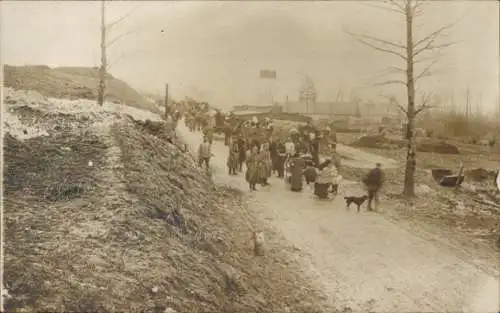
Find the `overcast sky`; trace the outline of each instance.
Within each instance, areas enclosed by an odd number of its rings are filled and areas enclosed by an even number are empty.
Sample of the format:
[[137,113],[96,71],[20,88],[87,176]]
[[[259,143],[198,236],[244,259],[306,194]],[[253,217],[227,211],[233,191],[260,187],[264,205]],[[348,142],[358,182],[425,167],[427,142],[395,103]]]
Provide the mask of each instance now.
[[[375,99],[378,94],[396,93],[401,98],[404,94],[404,86],[366,88],[374,83],[396,78],[382,75],[389,65],[404,67],[404,63],[395,56],[383,54],[361,45],[344,32],[345,28],[353,32],[367,34],[402,43],[405,35],[404,18],[396,13],[371,7],[376,1],[288,2],[252,2],[236,1],[232,2],[115,1],[107,4],[107,19],[110,23],[135,8],[129,17],[109,32],[110,40],[132,30],[136,31],[113,44],[110,48],[111,73],[137,88],[162,94],[164,84],[168,82],[174,97],[192,96],[224,106],[259,102],[269,87],[280,102],[287,95],[296,100],[302,79],[306,74],[314,80],[320,101],[334,99],[341,88],[346,97],[354,91],[364,99]],[[417,39],[446,24],[459,20],[442,42],[457,41],[456,45],[447,49],[436,65],[434,76],[421,81],[419,88],[423,92],[454,92],[457,99],[463,99],[468,85],[476,102],[481,97],[485,109],[492,109],[498,96],[499,82],[499,9],[497,1],[457,1],[431,2],[425,6],[425,14],[417,19],[415,33]],[[51,66],[97,66],[99,62],[99,44],[100,2],[3,1],[1,5],[2,57],[4,63],[13,65],[44,64]],[[273,82],[259,80],[260,69],[277,70],[277,80]]]

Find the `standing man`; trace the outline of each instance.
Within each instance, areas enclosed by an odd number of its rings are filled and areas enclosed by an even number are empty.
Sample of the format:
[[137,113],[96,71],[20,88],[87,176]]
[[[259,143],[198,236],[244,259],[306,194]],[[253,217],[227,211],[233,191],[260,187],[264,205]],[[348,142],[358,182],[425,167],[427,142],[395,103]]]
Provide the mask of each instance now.
[[276,170],[277,172],[277,160],[278,154],[277,149],[278,145],[278,141],[273,139],[271,136],[269,139],[270,142],[269,149],[272,162],[272,170],[273,174]]
[[200,145],[198,149],[198,158],[199,166],[202,167],[204,163],[207,169],[208,170],[210,166],[209,165],[210,158],[212,157],[211,146],[211,144],[206,136],[204,136],[203,141]]
[[285,145],[280,139],[277,144],[276,153],[277,153],[276,160],[276,169],[278,176],[278,178],[284,178],[285,170],[285,162],[287,157]]
[[224,141],[226,146],[229,146],[231,142],[232,126],[232,119],[231,121],[229,117],[226,117],[223,124],[224,126],[223,128],[225,139]]
[[379,193],[383,183],[384,177],[381,167],[381,163],[376,163],[376,167],[369,171],[365,178],[363,180],[364,185],[365,185],[368,192],[368,211],[374,211],[372,207],[372,201],[374,201],[376,207],[378,207],[379,201]]
[[314,166],[318,166],[320,162],[319,163],[320,145],[320,135],[319,131],[317,131],[315,132],[310,144],[310,149],[314,164],[316,165]]
[[237,142],[239,154],[238,164],[239,168],[239,172],[242,172],[242,167],[243,165],[246,161],[247,144],[242,134],[240,133],[238,137]]

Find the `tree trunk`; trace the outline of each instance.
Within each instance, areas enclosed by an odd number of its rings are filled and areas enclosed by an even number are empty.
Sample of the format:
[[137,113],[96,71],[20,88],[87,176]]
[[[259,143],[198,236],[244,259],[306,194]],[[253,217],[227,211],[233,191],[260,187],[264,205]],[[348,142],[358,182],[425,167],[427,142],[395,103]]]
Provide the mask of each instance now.
[[408,103],[407,108],[407,152],[403,196],[407,198],[415,197],[414,179],[416,168],[416,146],[414,132],[415,108],[415,97],[413,52],[414,53],[412,30],[413,16],[411,0],[408,0],[406,4],[406,35],[407,43],[406,47],[407,65],[407,99]]

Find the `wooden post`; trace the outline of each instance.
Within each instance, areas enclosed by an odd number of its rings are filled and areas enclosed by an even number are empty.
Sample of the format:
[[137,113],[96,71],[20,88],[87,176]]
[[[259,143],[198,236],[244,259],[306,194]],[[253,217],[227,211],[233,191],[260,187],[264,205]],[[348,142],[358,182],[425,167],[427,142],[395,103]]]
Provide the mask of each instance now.
[[168,97],[168,90],[169,92],[168,84],[166,84],[165,87],[165,118],[166,120],[169,114]]
[[101,65],[99,71],[98,99],[97,99],[99,106],[103,106],[105,96],[105,79],[107,63],[106,50],[106,36],[105,13],[105,0],[102,0],[101,15],[101,42],[100,47],[101,45]]

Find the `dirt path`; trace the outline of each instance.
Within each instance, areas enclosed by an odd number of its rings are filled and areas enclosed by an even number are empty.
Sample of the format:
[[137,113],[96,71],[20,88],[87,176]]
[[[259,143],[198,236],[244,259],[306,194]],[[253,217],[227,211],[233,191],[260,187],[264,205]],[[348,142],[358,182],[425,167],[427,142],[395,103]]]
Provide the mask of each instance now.
[[[338,308],[349,307],[354,311],[393,312],[423,311],[428,312],[498,312],[498,280],[477,268],[472,262],[465,262],[449,250],[418,237],[379,215],[363,212],[359,214],[345,209],[345,205],[339,197],[333,201],[314,200],[311,189],[300,193],[289,192],[281,180],[271,179],[271,186],[261,188],[249,196],[249,206],[263,222],[268,222],[303,252],[302,256],[296,255],[310,271],[315,274],[324,291],[330,305]],[[212,163],[215,182],[232,186],[247,191],[248,187],[242,174],[235,176],[228,176],[226,167],[227,147],[216,141],[213,148],[214,156]],[[191,133],[180,123],[180,134],[194,150],[201,140],[199,133]],[[347,184],[341,187],[340,194],[353,187]],[[365,167],[366,162],[357,160],[361,167]],[[354,155],[353,147],[347,151]],[[370,157],[369,164],[376,159]],[[386,165],[392,161],[384,160]]]

